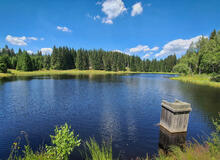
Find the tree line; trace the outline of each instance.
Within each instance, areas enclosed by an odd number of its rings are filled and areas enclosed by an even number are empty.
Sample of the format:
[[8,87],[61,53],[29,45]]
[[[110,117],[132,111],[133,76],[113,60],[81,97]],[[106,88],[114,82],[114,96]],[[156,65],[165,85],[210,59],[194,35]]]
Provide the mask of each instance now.
[[34,54],[28,54],[28,52],[24,50],[19,49],[17,53],[6,45],[4,48],[0,49],[0,72],[6,73],[8,69],[13,69],[27,71],[32,71],[46,69],[64,70],[69,69],[89,70],[91,69],[95,70],[118,71],[127,71],[127,70],[135,72],[172,72],[172,71],[186,74],[193,73],[199,74],[204,73],[220,73],[220,31],[216,32],[216,30],[214,30],[209,37],[203,37],[197,42],[191,44],[185,55],[184,55],[179,59],[177,61],[176,55],[171,55],[164,59],[158,60],[157,59],[149,60],[150,59],[143,60],[138,56],[133,55],[133,56],[118,52],[112,51],[105,51],[101,49],[97,50],[90,50],[80,49],[76,50],[72,48],[64,47],[58,47],[54,46],[52,54],[43,55],[41,50]]
[[172,55],[162,60],[158,60],[154,59],[150,61],[149,59],[143,60],[138,56],[133,55],[133,56],[118,52],[112,51],[105,51],[101,49],[97,50],[90,50],[80,49],[76,50],[72,48],[64,47],[58,47],[54,46],[53,49],[52,54],[47,54],[45,55],[40,51],[34,54],[30,54],[25,50],[19,49],[17,53],[12,49],[10,49],[7,45],[0,50],[0,72],[7,72],[7,69],[13,69],[25,71],[32,71],[46,69],[64,70],[71,69],[88,70],[92,69],[95,70],[118,71],[127,71],[127,70],[135,72],[171,72],[174,66],[176,65],[177,61],[176,55]]
[[216,32],[216,30],[214,30],[210,35],[207,39],[207,37],[203,37],[196,43],[191,43],[191,44],[185,55],[184,55],[178,60],[178,64],[172,69],[176,72],[185,73],[185,74],[194,73],[199,74],[204,73],[208,74],[212,73],[216,73],[220,74],[220,31]]

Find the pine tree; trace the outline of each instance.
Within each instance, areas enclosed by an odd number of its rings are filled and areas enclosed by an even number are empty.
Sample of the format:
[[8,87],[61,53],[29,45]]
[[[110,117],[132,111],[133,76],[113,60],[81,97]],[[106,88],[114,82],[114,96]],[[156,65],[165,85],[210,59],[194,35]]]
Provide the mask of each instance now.
[[216,39],[216,30],[214,29],[215,30],[211,33],[210,37],[210,41],[211,39],[214,40]]
[[76,67],[77,69],[82,70],[84,69],[83,58],[83,51],[84,50],[80,49],[77,51],[76,62]]
[[0,73],[6,73],[7,71],[7,65],[5,61],[4,57],[0,56]]
[[17,70],[30,71],[32,70],[32,63],[31,59],[29,55],[26,51],[22,51],[24,52],[18,56],[17,66],[16,68]]

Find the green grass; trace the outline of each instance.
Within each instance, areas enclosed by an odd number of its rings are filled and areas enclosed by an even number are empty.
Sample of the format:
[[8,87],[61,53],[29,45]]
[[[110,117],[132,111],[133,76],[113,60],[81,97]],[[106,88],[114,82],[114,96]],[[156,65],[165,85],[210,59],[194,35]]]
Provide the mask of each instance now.
[[[8,160],[68,160],[69,155],[75,148],[80,146],[81,142],[77,135],[75,136],[73,131],[71,131],[71,127],[66,124],[60,127],[56,127],[54,136],[51,136],[52,146],[47,146],[36,152],[34,152],[28,144],[23,151],[23,157],[18,152],[20,148],[19,145],[21,143],[13,143],[11,153]],[[196,141],[194,143],[190,142],[183,147],[183,150],[179,147],[175,146],[171,147],[170,152],[167,154],[160,150],[158,155],[151,158],[148,157],[144,158],[136,158],[136,160],[220,160],[220,112],[219,114],[219,118],[213,121],[216,131],[211,134],[211,138],[201,144]],[[85,142],[85,150],[84,152],[86,160],[113,160],[112,153],[112,144],[103,142],[101,146],[96,142],[94,138],[90,138],[90,140]]]
[[0,78],[9,77],[12,75],[9,73],[0,73]]
[[108,144],[104,142],[103,143],[101,146],[98,144],[94,138],[90,138],[90,140],[88,141],[86,141],[86,149],[87,149],[85,153],[86,153],[86,158],[84,159],[89,160],[110,160],[114,159],[112,157],[112,144],[110,143]]
[[173,74],[175,73],[159,72],[140,72],[122,71],[115,72],[113,71],[95,70],[79,70],[75,69],[69,70],[46,70],[32,71],[28,72],[22,71],[18,71],[13,69],[9,69],[8,72],[9,73],[0,73],[0,78],[16,76],[36,76],[53,75],[77,75],[86,74],[84,75],[92,74],[97,75],[114,74],[127,74],[142,73],[146,73],[163,74]]
[[216,153],[213,154],[210,149],[210,148],[207,144],[203,144],[203,145],[198,143],[192,144],[194,143],[190,143],[189,145],[182,150],[178,147],[172,147],[170,152],[167,154],[163,153],[165,152],[160,151],[159,155],[153,159],[160,160],[219,160],[220,158],[220,151]]
[[220,88],[220,83],[218,82],[214,82],[210,80],[211,76],[206,74],[197,75],[199,74],[195,75],[182,75],[178,77],[173,77],[169,79],[175,80],[179,80],[187,83],[191,83],[200,85],[209,86],[213,87]]

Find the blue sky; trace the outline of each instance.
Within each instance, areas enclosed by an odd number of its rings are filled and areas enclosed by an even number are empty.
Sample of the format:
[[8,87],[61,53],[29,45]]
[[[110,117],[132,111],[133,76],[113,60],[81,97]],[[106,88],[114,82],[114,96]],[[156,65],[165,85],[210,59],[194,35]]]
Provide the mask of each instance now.
[[50,52],[53,46],[66,46],[75,48],[96,49],[102,48],[106,50],[117,50],[131,55],[135,54],[143,58],[156,58],[158,59],[163,58],[171,54],[176,53],[178,57],[183,54],[192,41],[197,42],[201,35],[208,36],[213,29],[220,29],[220,20],[219,22],[220,13],[219,8],[220,4],[220,0],[0,0],[0,17],[1,21],[0,26],[0,48],[6,44],[16,50],[20,48],[35,52],[38,50],[45,52]]

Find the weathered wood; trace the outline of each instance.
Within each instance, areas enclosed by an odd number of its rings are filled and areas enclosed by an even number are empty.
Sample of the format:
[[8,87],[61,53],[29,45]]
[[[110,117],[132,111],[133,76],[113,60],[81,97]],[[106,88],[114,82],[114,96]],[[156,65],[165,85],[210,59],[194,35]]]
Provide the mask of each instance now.
[[188,103],[183,102],[176,100],[175,102],[171,103],[163,100],[162,103],[162,109],[161,114],[160,125],[172,133],[183,132],[187,132],[188,122],[189,118],[189,114],[192,109],[191,110],[191,105]]
[[159,148],[164,150],[167,153],[169,151],[170,147],[171,146],[175,145],[176,146],[182,147],[185,143],[186,141],[186,137],[187,133],[186,132],[176,133],[171,133],[162,127],[160,127],[160,131],[159,144]]

